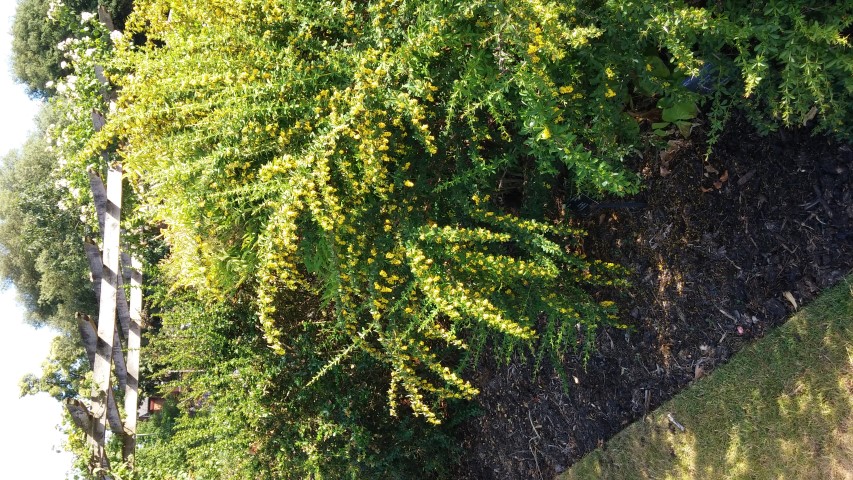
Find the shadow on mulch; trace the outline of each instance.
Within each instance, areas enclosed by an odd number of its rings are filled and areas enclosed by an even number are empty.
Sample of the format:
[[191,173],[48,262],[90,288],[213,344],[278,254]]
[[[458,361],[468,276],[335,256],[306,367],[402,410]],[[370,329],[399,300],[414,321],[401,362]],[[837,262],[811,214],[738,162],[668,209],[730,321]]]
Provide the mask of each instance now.
[[705,145],[687,142],[671,144],[665,155],[648,155],[633,167],[643,175],[645,209],[600,211],[577,221],[589,231],[586,247],[589,257],[615,262],[632,269],[632,287],[622,292],[608,292],[619,303],[623,322],[631,326],[630,330],[606,329],[599,332],[598,345],[585,367],[579,358],[569,358],[565,365],[572,383],[567,395],[557,374],[547,369],[534,378],[530,366],[516,364],[499,368],[487,359],[474,375],[483,414],[462,425],[463,458],[456,479],[550,479],[629,424],[729,358],[742,347],[781,323],[794,309],[793,302],[804,304],[851,272],[853,260],[853,148],[801,131],[785,131],[762,137],[740,119],[735,119],[721,138],[708,162],[704,162]]

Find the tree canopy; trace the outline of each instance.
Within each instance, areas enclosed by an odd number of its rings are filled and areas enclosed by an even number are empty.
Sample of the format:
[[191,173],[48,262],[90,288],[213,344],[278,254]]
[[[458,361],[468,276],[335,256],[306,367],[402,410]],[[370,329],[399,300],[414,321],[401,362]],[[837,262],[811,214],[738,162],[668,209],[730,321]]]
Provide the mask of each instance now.
[[84,213],[68,194],[87,195],[79,190],[69,190],[69,185],[54,173],[57,167],[57,155],[52,151],[45,131],[51,122],[58,121],[57,115],[49,109],[42,112],[38,120],[39,128],[26,142],[21,150],[8,153],[0,170],[0,251],[0,278],[15,285],[26,311],[28,320],[35,325],[50,325],[62,331],[75,329],[74,314],[78,312],[90,314],[94,313],[94,296],[88,276],[88,268],[85,257],[80,255],[84,236],[92,236],[80,218]]
[[[12,70],[18,80],[26,86],[30,95],[43,98],[53,94],[53,90],[47,87],[72,71],[70,66],[72,59],[59,47],[60,43],[73,35],[74,31],[64,24],[57,21],[50,7],[60,3],[55,0],[19,0],[12,28]],[[78,19],[83,12],[91,13],[97,11],[100,2],[114,18],[117,28],[123,28],[125,19],[132,9],[131,0],[113,0],[102,2],[95,0],[67,0],[63,2]]]

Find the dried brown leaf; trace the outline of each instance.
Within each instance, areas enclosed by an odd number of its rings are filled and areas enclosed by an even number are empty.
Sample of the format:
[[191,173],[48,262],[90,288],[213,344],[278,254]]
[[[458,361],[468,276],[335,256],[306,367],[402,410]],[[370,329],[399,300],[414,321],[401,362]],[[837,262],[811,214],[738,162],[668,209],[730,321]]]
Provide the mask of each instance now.
[[668,143],[667,148],[659,154],[661,161],[667,166],[685,146],[689,145],[689,142],[682,140],[670,140]]
[[794,310],[798,310],[798,304],[795,298],[791,292],[789,291],[784,291],[783,294],[784,298],[793,306]]

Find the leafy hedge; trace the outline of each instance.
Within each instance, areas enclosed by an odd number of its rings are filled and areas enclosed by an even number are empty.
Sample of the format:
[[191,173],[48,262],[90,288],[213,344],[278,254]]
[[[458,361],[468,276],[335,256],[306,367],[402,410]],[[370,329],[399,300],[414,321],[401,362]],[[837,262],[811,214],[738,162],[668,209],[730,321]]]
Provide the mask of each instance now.
[[[618,144],[599,136],[591,151],[570,128],[595,105],[609,105],[614,121],[624,117],[603,81],[599,100],[581,101],[577,112],[563,111],[573,101],[571,76],[556,83],[552,73],[571,68],[564,44],[583,46],[599,33],[590,28],[570,28],[525,4],[510,4],[504,13],[483,2],[461,11],[448,4],[334,4],[323,2],[172,5],[167,18],[163,3],[141,3],[130,25],[143,25],[150,45],[139,49],[120,43],[117,62],[133,74],[118,77],[122,95],[107,132],[118,137],[126,168],[134,172],[157,221],[165,221],[172,252],[167,268],[177,286],[196,288],[214,298],[227,298],[243,287],[256,291],[260,325],[272,350],[287,357],[294,338],[288,333],[305,323],[304,312],[290,317],[283,309],[295,294],[321,298],[336,320],[323,335],[349,337],[318,376],[362,350],[390,370],[389,396],[392,414],[401,402],[436,424],[435,401],[471,398],[477,392],[444,357],[447,346],[463,350],[492,331],[505,336],[508,356],[516,345],[540,337],[540,352],[556,357],[610,319],[612,303],[597,303],[588,292],[590,286],[619,283],[619,267],[586,259],[579,246],[582,231],[501,211],[503,192],[496,188],[502,176],[533,177],[536,189],[549,189],[568,168],[575,184],[616,193],[637,189],[635,181],[617,165]],[[503,34],[510,27],[532,37]],[[528,45],[542,42],[542,57]],[[541,314],[547,318],[544,329],[536,329]]]

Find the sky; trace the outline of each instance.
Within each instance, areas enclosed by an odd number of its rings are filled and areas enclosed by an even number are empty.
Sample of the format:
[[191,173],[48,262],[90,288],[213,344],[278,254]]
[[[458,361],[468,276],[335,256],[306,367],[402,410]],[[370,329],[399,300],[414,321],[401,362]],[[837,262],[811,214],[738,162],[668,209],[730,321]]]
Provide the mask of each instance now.
[[[3,326],[3,332],[0,336],[0,410],[3,416],[3,433],[0,437],[0,477],[42,480],[64,479],[71,466],[72,458],[68,452],[59,453],[64,437],[57,429],[62,417],[61,404],[46,394],[19,398],[18,380],[27,373],[39,373],[41,364],[49,351],[53,333],[47,329],[36,330],[23,322],[23,312],[15,300],[16,292],[12,289],[0,291],[0,322]],[[24,88],[12,80],[10,59],[11,39],[11,21],[17,2],[13,0],[0,0],[0,60],[1,66],[0,78],[0,156],[4,156],[10,149],[19,148],[27,137],[28,132],[34,129],[33,118],[39,108],[39,104],[30,100],[24,92]]]

